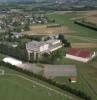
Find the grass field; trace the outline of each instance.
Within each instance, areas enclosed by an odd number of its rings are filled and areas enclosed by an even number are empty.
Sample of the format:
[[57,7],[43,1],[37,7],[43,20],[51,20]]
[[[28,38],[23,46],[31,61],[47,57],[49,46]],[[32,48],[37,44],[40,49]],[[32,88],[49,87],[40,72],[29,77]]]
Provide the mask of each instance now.
[[30,77],[22,73],[20,73],[16,71],[6,68],[7,67],[0,66],[0,70],[1,69],[5,70],[5,75],[0,75],[0,96],[1,100],[81,100],[76,97],[70,94],[48,84],[42,81],[36,79],[32,77]]

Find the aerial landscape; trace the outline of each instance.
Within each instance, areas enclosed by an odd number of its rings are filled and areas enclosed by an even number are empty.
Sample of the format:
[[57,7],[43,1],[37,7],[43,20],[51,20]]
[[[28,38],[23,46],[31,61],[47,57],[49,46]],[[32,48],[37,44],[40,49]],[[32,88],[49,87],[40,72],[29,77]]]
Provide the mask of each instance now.
[[97,0],[0,0],[0,100],[97,100]]

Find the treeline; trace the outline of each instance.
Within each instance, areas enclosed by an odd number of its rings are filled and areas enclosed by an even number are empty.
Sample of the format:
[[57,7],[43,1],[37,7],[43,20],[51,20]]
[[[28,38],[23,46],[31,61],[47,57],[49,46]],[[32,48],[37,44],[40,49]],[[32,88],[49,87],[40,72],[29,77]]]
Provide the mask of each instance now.
[[97,25],[94,25],[87,22],[81,21],[74,21],[74,23],[88,28],[92,29],[97,31]]
[[49,79],[48,79],[43,76],[36,74],[33,73],[22,69],[12,65],[8,64],[9,63],[0,62],[0,65],[2,65],[11,69],[15,70],[19,72],[21,72],[28,75],[32,77],[32,76],[38,79],[46,82],[61,89],[64,91],[66,91],[72,94],[81,98],[85,100],[92,100],[92,98],[83,92],[79,90],[74,89],[70,87],[65,84],[61,84],[56,82],[56,81]]
[[47,25],[47,28],[52,28],[61,27],[63,25],[59,24],[54,24],[56,25]]
[[21,49],[17,47],[18,48],[14,48],[4,44],[0,44],[0,53],[2,53],[6,55],[11,56],[24,61],[27,61],[27,57],[26,50]]

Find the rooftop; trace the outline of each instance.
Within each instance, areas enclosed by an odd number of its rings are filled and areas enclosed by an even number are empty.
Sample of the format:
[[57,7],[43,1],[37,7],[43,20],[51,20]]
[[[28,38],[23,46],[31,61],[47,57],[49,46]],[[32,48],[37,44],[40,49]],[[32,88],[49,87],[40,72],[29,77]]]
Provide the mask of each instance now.
[[45,45],[46,43],[42,41],[40,42],[36,41],[32,41],[26,44],[27,49],[34,51],[38,51],[39,50],[41,46]]
[[73,48],[70,48],[72,49],[68,49],[70,50],[66,53],[74,56],[83,57],[81,58],[85,58],[92,57],[90,56],[94,53],[86,50],[85,50]]
[[6,63],[8,63],[12,65],[16,65],[17,66],[22,64],[22,61],[16,59],[11,57],[7,57],[2,60]]
[[48,76],[65,76],[63,75],[68,76],[77,76],[77,72],[76,67],[75,65],[46,65],[44,69],[44,74]]

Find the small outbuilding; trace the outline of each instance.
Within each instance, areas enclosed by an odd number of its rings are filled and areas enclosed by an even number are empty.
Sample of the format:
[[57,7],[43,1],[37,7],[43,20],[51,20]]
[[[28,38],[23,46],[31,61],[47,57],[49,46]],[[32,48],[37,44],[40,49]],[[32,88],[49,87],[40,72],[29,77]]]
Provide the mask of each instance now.
[[72,83],[76,83],[77,82],[77,78],[75,76],[71,76],[70,78],[69,76],[69,81]]

